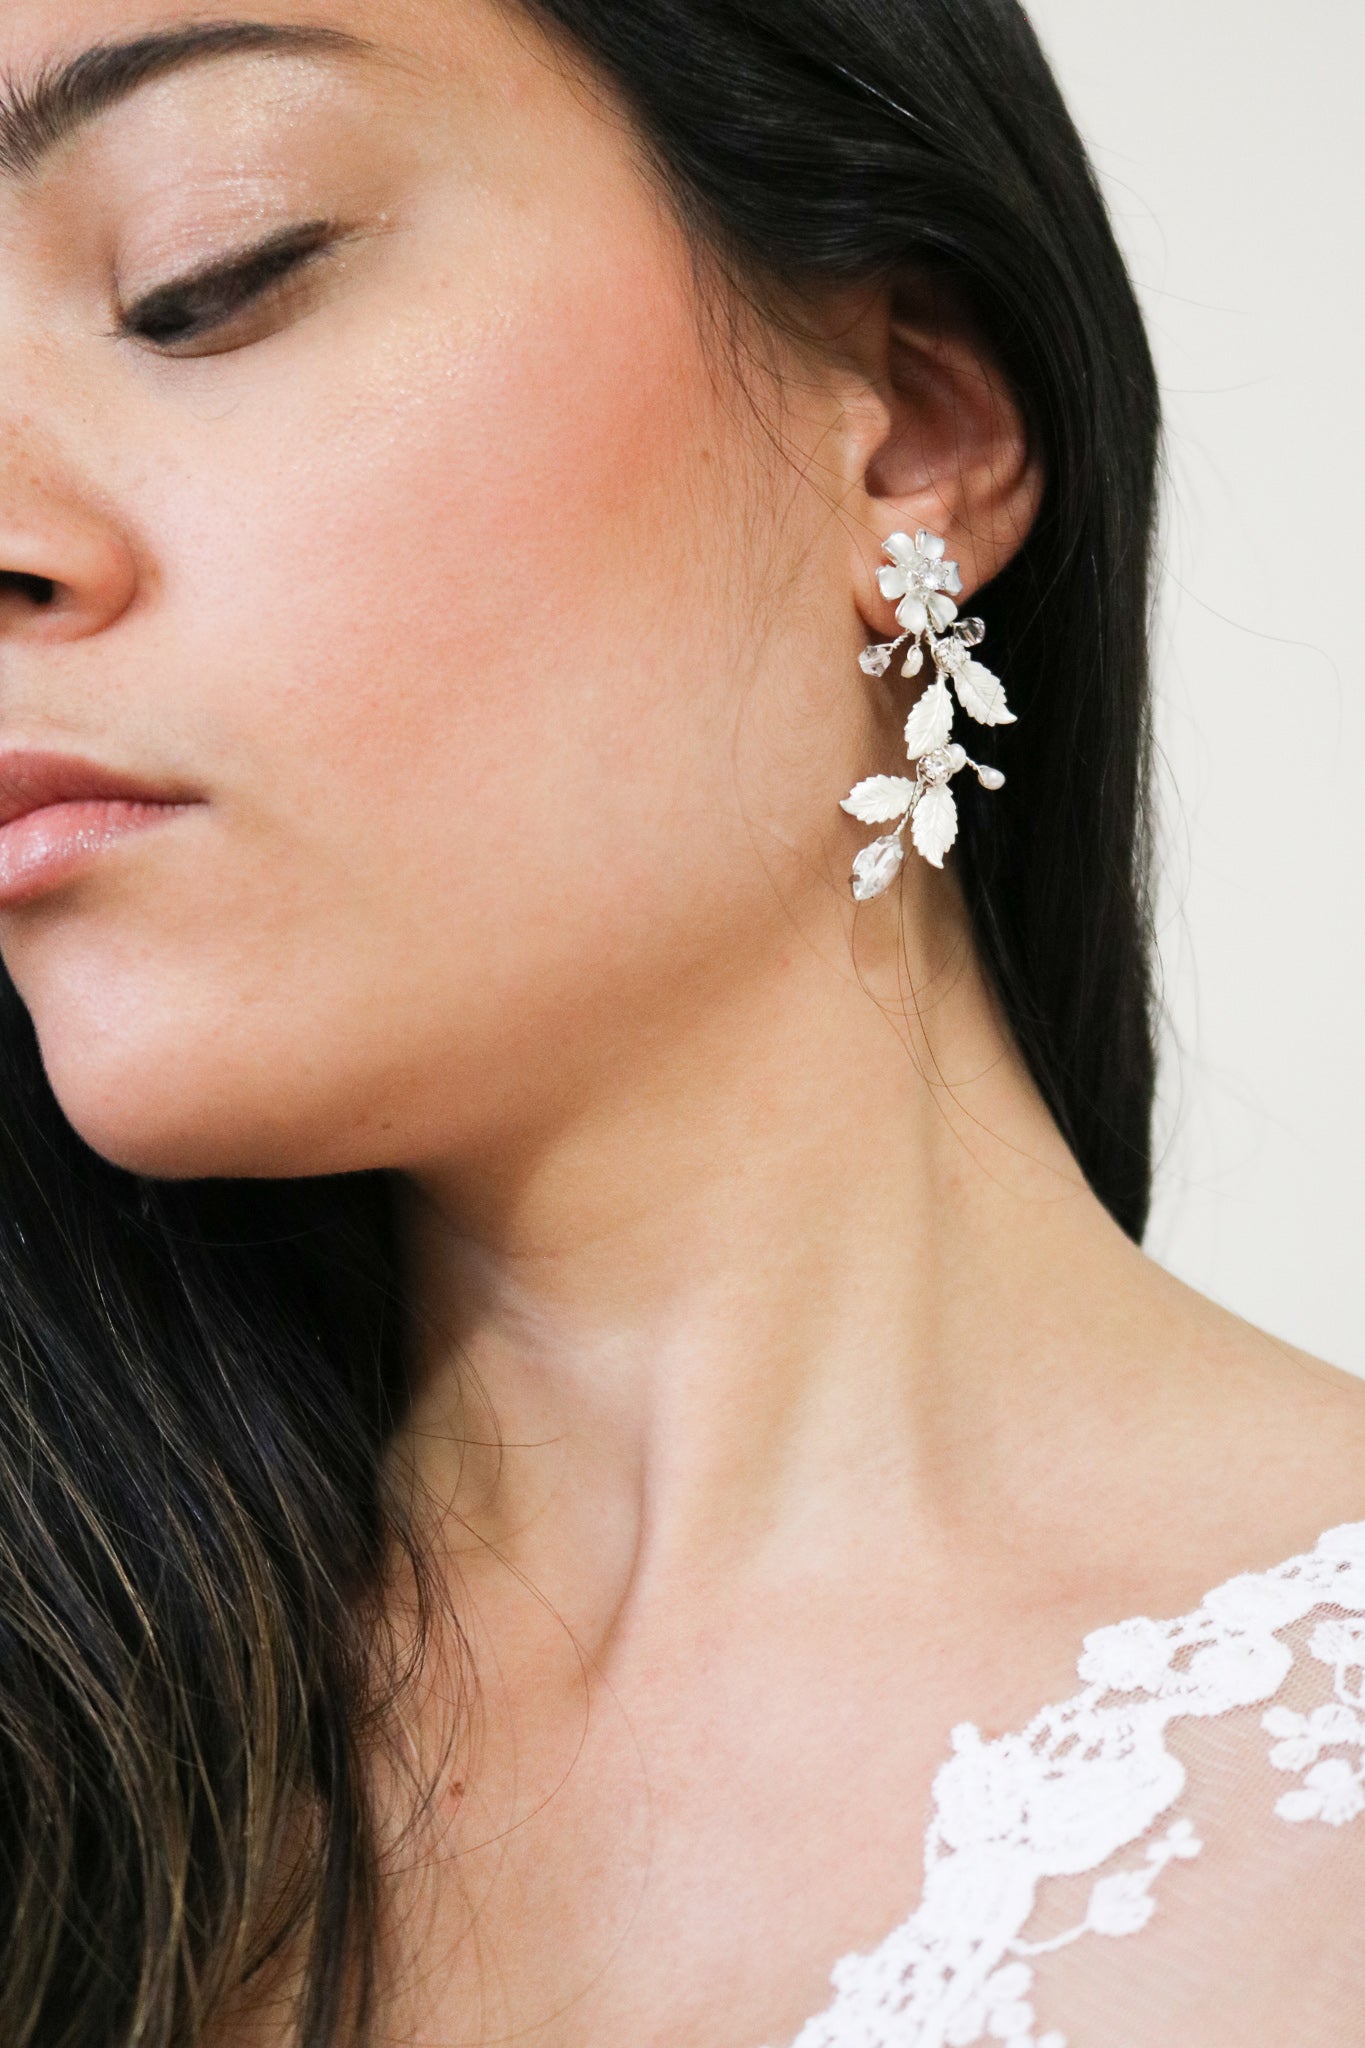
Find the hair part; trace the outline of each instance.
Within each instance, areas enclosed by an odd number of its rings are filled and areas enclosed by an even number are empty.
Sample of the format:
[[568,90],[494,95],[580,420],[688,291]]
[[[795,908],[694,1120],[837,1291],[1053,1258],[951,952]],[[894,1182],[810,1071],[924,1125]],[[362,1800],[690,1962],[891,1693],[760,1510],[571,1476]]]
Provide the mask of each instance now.
[[[385,1175],[289,1184],[160,1185],[112,1168],[83,1145],[62,1118],[17,994],[0,982],[0,1798],[12,1818],[0,1849],[0,2038],[12,2048],[189,2048],[290,1943],[298,1952],[292,2032],[300,2048],[332,2048],[367,2037],[375,1987],[378,1863],[366,1759],[402,1670],[378,1622],[376,1594],[406,1530],[383,1481],[385,1447],[404,1408],[408,1348],[395,1186]],[[568,44],[623,96],[685,223],[762,292],[940,276],[967,302],[1020,407],[1048,488],[1033,533],[985,597],[1019,719],[1007,789],[987,802],[965,791],[959,866],[977,945],[1032,1074],[1095,1192],[1134,1239],[1148,1215],[1154,1070],[1149,901],[1149,585],[1159,444],[1156,384],[1140,315],[1083,147],[1017,0],[505,0]]]

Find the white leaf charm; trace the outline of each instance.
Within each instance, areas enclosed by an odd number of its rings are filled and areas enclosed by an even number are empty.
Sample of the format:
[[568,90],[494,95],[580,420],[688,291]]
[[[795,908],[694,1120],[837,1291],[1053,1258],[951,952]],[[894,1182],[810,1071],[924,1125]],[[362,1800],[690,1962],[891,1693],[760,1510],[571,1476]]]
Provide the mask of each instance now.
[[1008,708],[1004,687],[1000,680],[982,664],[969,658],[954,665],[952,671],[956,691],[963,708],[974,720],[988,727],[1016,723],[1015,716]]
[[906,753],[913,760],[942,748],[951,737],[953,718],[952,701],[942,676],[938,676],[926,690],[910,714],[905,730]]
[[840,806],[843,810],[864,824],[878,824],[899,820],[909,811],[915,799],[916,783],[906,778],[878,775],[860,782]]
[[957,804],[947,783],[924,790],[916,807],[912,827],[915,846],[922,856],[933,866],[941,869],[945,855],[956,840],[958,829]]

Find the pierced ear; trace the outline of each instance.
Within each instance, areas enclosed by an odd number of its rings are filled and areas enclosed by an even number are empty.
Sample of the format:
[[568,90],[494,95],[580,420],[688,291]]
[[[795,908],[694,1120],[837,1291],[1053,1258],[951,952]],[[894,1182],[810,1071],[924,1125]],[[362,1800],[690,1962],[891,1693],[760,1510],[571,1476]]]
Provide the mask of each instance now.
[[855,332],[846,327],[840,339],[857,357],[880,399],[878,439],[862,447],[863,477],[845,506],[852,516],[858,602],[872,631],[886,634],[893,609],[879,593],[875,573],[884,560],[880,541],[892,531],[926,528],[945,537],[948,554],[959,562],[967,598],[1004,568],[1026,539],[1039,510],[1045,481],[1030,448],[1020,408],[958,294],[939,281],[911,280],[863,305]]

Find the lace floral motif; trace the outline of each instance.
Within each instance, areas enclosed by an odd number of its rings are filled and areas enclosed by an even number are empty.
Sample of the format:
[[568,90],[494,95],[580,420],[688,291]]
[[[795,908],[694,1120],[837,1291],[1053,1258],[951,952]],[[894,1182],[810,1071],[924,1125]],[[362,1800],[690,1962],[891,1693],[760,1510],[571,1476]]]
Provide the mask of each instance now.
[[[1290,1822],[1317,1820],[1339,1827],[1365,1813],[1365,1705],[1365,1623],[1334,1620],[1321,1623],[1313,1632],[1309,1646],[1312,1657],[1333,1669],[1335,1700],[1306,1715],[1280,1707],[1270,1709],[1262,1719],[1265,1730],[1279,1739],[1269,1758],[1275,1768],[1305,1775],[1302,1788],[1283,1795],[1276,1804],[1277,1815]],[[1355,1758],[1322,1755],[1328,1749],[1354,1750]]]
[[[1022,1732],[987,1741],[971,1723],[953,1730],[952,1754],[936,1775],[921,1906],[879,1949],[842,1960],[832,1974],[833,2002],[804,2028],[792,2048],[1069,2048],[1062,2033],[1036,2031],[1034,1960],[1090,1936],[1118,1938],[1141,1932],[1158,1908],[1153,1889],[1170,1862],[1198,1856],[1202,1847],[1189,1820],[1176,1819],[1131,1865],[1096,1879],[1081,1923],[1044,1942],[1025,1938],[1043,1880],[1093,1873],[1145,1837],[1185,1790],[1185,1767],[1166,1747],[1166,1729],[1180,1719],[1216,1716],[1273,1700],[1293,1667],[1293,1652],[1279,1634],[1323,1606],[1365,1616],[1365,1522],[1329,1530],[1311,1553],[1220,1585],[1193,1614],[1165,1623],[1140,1617],[1092,1632],[1077,1665],[1085,1689],[1067,1702],[1046,1708]],[[1342,1825],[1365,1811],[1365,1621],[1321,1621],[1310,1638],[1311,1656],[1334,1669],[1335,1701],[1307,1715],[1274,1706],[1263,1716],[1275,1768],[1303,1775],[1302,1785],[1280,1798],[1276,1810],[1285,1821]]]

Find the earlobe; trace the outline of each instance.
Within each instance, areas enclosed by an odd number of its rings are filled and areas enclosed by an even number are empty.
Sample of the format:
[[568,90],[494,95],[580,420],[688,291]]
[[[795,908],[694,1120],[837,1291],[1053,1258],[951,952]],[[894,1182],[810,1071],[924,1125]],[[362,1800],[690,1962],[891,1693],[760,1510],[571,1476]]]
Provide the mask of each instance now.
[[867,462],[855,548],[856,595],[869,627],[880,634],[889,627],[892,608],[877,587],[883,540],[892,532],[926,530],[945,537],[950,555],[960,563],[964,592],[969,596],[1000,573],[1026,539],[1037,515],[1044,485],[1018,404],[966,315],[939,284],[928,301],[919,293],[914,308],[886,301],[884,370],[878,381],[886,415],[886,432]]

